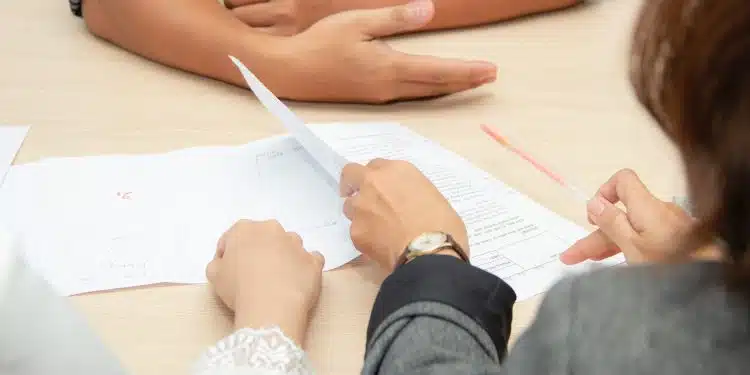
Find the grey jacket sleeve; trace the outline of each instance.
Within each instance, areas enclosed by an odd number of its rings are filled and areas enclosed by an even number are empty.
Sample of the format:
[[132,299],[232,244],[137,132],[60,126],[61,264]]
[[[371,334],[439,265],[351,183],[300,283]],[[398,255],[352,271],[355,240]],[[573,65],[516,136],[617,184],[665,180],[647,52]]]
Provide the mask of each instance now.
[[[408,374],[426,375],[473,374],[568,374],[568,364],[564,346],[569,325],[562,316],[570,316],[570,282],[564,282],[555,287],[540,308],[538,317],[531,327],[519,340],[507,359],[504,358],[510,328],[511,310],[515,297],[510,287],[497,277],[457,261],[449,264],[447,259],[432,258],[421,263],[422,269],[400,269],[386,280],[377,298],[371,319],[364,367],[362,373],[366,375],[385,374],[391,375]],[[383,305],[394,304],[387,311],[387,317],[381,318]],[[403,282],[406,278],[414,283]],[[424,281],[416,281],[421,277]]]
[[0,373],[4,375],[92,374],[103,375],[121,375],[125,374],[118,361],[95,336],[82,316],[76,312],[66,299],[56,294],[45,281],[33,273],[17,254],[12,252],[12,248],[8,242],[0,241],[0,257],[4,258],[0,287]]
[[576,305],[573,291],[577,278],[570,278],[562,281],[557,284],[548,292],[539,309],[536,317],[532,324],[519,338],[502,367],[501,374],[537,374],[554,375],[573,374],[571,362],[575,348],[570,334],[574,326],[576,314]]
[[495,276],[452,257],[437,255],[420,257],[398,269],[384,281],[373,307],[367,333],[367,347],[363,374],[473,374],[496,373],[506,352],[515,294],[507,284]]

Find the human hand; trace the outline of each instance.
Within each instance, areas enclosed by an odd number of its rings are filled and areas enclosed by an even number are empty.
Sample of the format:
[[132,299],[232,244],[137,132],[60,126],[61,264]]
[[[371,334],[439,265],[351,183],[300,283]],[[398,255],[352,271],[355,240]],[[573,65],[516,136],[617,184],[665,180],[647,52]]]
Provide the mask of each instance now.
[[463,221],[446,199],[430,181],[414,166],[408,162],[376,159],[364,166],[357,164],[348,164],[343,170],[341,179],[342,195],[347,197],[344,206],[344,213],[351,221],[351,237],[357,249],[387,270],[392,271],[395,267],[399,258],[410,242],[423,233],[439,231],[449,234],[457,241],[468,254],[468,235]]
[[433,3],[428,0],[419,0],[406,5],[378,9],[346,11],[329,16],[298,35],[280,39],[275,47],[277,53],[284,65],[284,69],[276,69],[277,74],[269,73],[266,83],[272,91],[287,99],[310,101],[382,103],[398,100],[440,96],[470,89],[494,81],[496,76],[496,69],[493,63],[445,59],[429,56],[411,55],[395,51],[378,38],[417,29],[430,21],[434,14]]
[[240,328],[260,328],[278,325],[286,335],[299,344],[303,342],[308,326],[309,316],[319,297],[324,260],[321,254],[305,252],[301,239],[296,233],[287,233],[277,221],[257,222],[242,220],[233,225],[218,241],[215,257],[208,265],[206,271],[208,280],[221,300],[235,312],[235,327]]
[[332,0],[226,0],[225,5],[233,12],[235,16],[249,26],[276,35],[290,36],[305,30],[318,21],[336,12]]
[[[679,236],[687,232],[693,223],[693,219],[678,205],[657,199],[646,187],[632,170],[621,170],[609,179],[599,190],[587,206],[589,221],[600,228],[594,232],[580,240],[562,254],[560,259],[567,264],[575,264],[588,260],[603,260],[622,252],[630,264],[663,261],[674,257]],[[625,212],[614,205],[619,201],[625,206]]]

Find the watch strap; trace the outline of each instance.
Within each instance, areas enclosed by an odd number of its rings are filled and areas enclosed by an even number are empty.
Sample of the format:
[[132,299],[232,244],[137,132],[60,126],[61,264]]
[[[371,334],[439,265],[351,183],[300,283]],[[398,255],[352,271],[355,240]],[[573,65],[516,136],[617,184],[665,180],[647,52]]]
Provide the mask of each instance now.
[[71,12],[76,16],[81,17],[82,17],[82,6],[83,8],[82,0],[69,0],[69,4]]
[[426,255],[430,255],[435,254],[443,250],[450,249],[456,252],[460,259],[467,263],[470,263],[470,259],[468,255],[464,249],[460,246],[450,234],[446,234],[447,238],[446,242],[442,245],[437,247],[431,251],[414,254],[410,250],[408,245],[404,250],[398,260],[396,267],[400,266],[420,256]]

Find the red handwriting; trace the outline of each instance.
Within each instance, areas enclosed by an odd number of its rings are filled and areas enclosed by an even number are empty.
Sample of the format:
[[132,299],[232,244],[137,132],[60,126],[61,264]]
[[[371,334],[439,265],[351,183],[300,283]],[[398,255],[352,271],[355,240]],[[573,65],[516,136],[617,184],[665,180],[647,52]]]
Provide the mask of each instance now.
[[117,192],[117,197],[123,200],[131,200],[132,198],[131,196],[132,192]]

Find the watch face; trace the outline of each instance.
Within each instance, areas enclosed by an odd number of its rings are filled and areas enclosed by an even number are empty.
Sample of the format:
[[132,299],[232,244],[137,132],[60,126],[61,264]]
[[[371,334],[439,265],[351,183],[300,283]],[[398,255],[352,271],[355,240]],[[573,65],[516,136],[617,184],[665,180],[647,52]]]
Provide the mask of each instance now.
[[430,233],[425,233],[416,238],[409,246],[409,249],[413,251],[430,251],[442,246],[447,242],[448,238],[445,233],[437,232],[428,232]]

